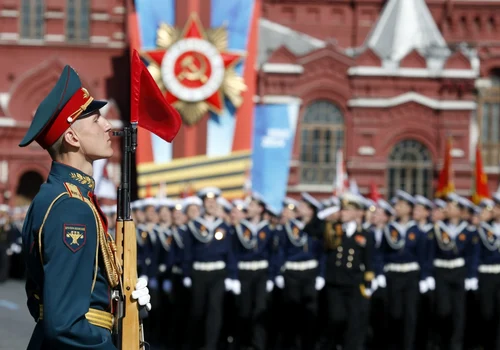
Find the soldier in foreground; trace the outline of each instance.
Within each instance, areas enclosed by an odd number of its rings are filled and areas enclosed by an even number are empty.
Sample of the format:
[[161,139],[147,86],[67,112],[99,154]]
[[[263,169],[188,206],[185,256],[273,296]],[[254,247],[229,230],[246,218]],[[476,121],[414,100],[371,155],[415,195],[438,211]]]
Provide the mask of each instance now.
[[[71,67],[66,66],[55,86],[41,103],[20,146],[25,147],[35,141],[48,151],[53,161],[47,181],[42,187],[30,206],[22,232],[23,250],[27,264],[27,275],[26,288],[29,311],[37,323],[27,349],[116,349],[112,339],[113,318],[111,300],[111,291],[118,286],[119,267],[116,258],[114,241],[107,231],[108,225],[94,194],[93,161],[111,157],[113,153],[110,137],[111,125],[98,112],[106,103],[94,100],[81,84],[79,77]],[[132,296],[143,306],[150,310],[150,298],[146,280],[139,279]]]

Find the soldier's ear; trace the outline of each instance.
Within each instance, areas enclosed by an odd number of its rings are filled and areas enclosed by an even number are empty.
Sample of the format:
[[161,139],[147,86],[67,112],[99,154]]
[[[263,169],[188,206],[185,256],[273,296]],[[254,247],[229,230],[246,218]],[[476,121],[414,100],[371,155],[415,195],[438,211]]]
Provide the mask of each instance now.
[[71,128],[71,127],[67,129],[64,135],[64,141],[70,146],[76,147],[80,147],[79,139],[78,135],[73,128]]

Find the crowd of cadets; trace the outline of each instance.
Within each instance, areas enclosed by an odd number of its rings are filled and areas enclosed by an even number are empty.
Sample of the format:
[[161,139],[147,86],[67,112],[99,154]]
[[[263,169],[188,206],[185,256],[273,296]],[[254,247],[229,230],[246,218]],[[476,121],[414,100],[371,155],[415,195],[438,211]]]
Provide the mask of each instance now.
[[[406,350],[411,349],[500,349],[500,192],[476,206],[468,200],[453,193],[442,199],[433,200],[399,191],[390,203],[381,199],[374,202],[359,195],[349,194],[320,201],[305,192],[298,201],[287,197],[279,213],[268,207],[262,197],[255,193],[245,200],[227,201],[218,188],[205,188],[195,196],[179,200],[149,198],[132,202],[132,211],[137,230],[139,274],[148,278],[153,308],[145,322],[146,337],[153,349],[253,349],[288,350],[341,349],[345,350],[382,349]],[[0,206],[0,282],[11,274],[23,277],[20,234],[26,209]],[[110,234],[114,234],[116,207],[103,205],[102,209],[108,218]]]
[[[226,201],[218,188],[205,188],[195,196],[176,201],[150,198],[133,202],[133,215],[137,229],[139,273],[148,277],[150,290],[154,296],[153,309],[145,323],[146,335],[153,348],[180,349],[302,349],[306,350],[325,349],[359,350],[364,349],[500,349],[500,193],[476,206],[465,198],[452,193],[445,198],[433,200],[399,191],[390,203],[381,199],[375,202],[353,193],[320,201],[305,192],[298,201],[287,197],[280,212],[273,211],[257,193],[244,200]],[[113,222],[113,208],[105,208]]]

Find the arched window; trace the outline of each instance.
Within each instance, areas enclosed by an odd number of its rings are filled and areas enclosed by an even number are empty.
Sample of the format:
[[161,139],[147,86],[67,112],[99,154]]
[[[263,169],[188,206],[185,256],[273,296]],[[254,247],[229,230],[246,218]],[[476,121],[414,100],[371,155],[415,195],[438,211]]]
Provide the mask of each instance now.
[[395,194],[396,190],[400,189],[412,194],[418,194],[430,197],[432,196],[432,178],[433,166],[431,156],[429,150],[420,142],[413,140],[404,140],[396,145],[393,149],[389,157],[388,193],[387,198],[391,198]]
[[45,12],[44,0],[22,0],[21,7],[21,38],[26,39],[44,39],[44,10]]
[[67,0],[67,8],[66,31],[66,38],[68,42],[79,43],[85,43],[89,41],[89,37],[90,11],[90,0]]
[[332,184],[335,172],[336,164],[336,151],[344,147],[344,119],[340,110],[336,105],[324,100],[318,100],[307,106],[301,125],[301,150],[300,154],[301,166],[301,183],[308,184]]
[[479,134],[479,139],[481,140],[484,163],[485,166],[497,166],[500,162],[500,70],[495,70],[490,78],[491,80],[491,87],[480,89],[478,95],[478,112]]

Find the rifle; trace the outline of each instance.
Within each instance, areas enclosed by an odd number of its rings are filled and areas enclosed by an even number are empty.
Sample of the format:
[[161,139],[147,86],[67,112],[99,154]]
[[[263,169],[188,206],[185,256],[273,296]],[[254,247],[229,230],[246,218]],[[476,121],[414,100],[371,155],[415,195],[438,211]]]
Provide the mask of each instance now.
[[[137,238],[135,225],[130,214],[130,185],[132,154],[135,153],[137,146],[137,123],[132,123],[128,126],[125,126],[123,130],[114,132],[114,136],[123,136],[122,163],[121,182],[117,192],[118,205],[117,210],[116,236],[117,256],[122,268],[122,275],[120,279],[120,288],[114,296],[114,299],[117,305],[115,316],[117,323],[115,329],[115,342],[119,350],[136,350],[134,349],[144,350],[145,342],[142,321],[139,312],[138,303],[131,296],[138,278],[137,273]],[[147,312],[143,307],[140,313]]]
[[137,302],[132,296],[137,280],[137,239],[135,225],[131,218],[130,211],[130,185],[132,157],[137,147],[137,129],[139,125],[155,134],[167,142],[172,142],[181,127],[182,122],[179,113],[166,100],[158,86],[142,61],[137,51],[133,49],[131,63],[131,109],[130,124],[125,126],[122,131],[113,132],[113,136],[123,136],[121,184],[118,188],[117,196],[118,202],[116,232],[116,241],[118,261],[122,269],[119,289],[113,293],[113,300],[117,303],[115,318],[117,320],[115,328],[115,342],[119,350],[145,350],[145,345],[142,320],[147,314],[145,307],[139,310]]

